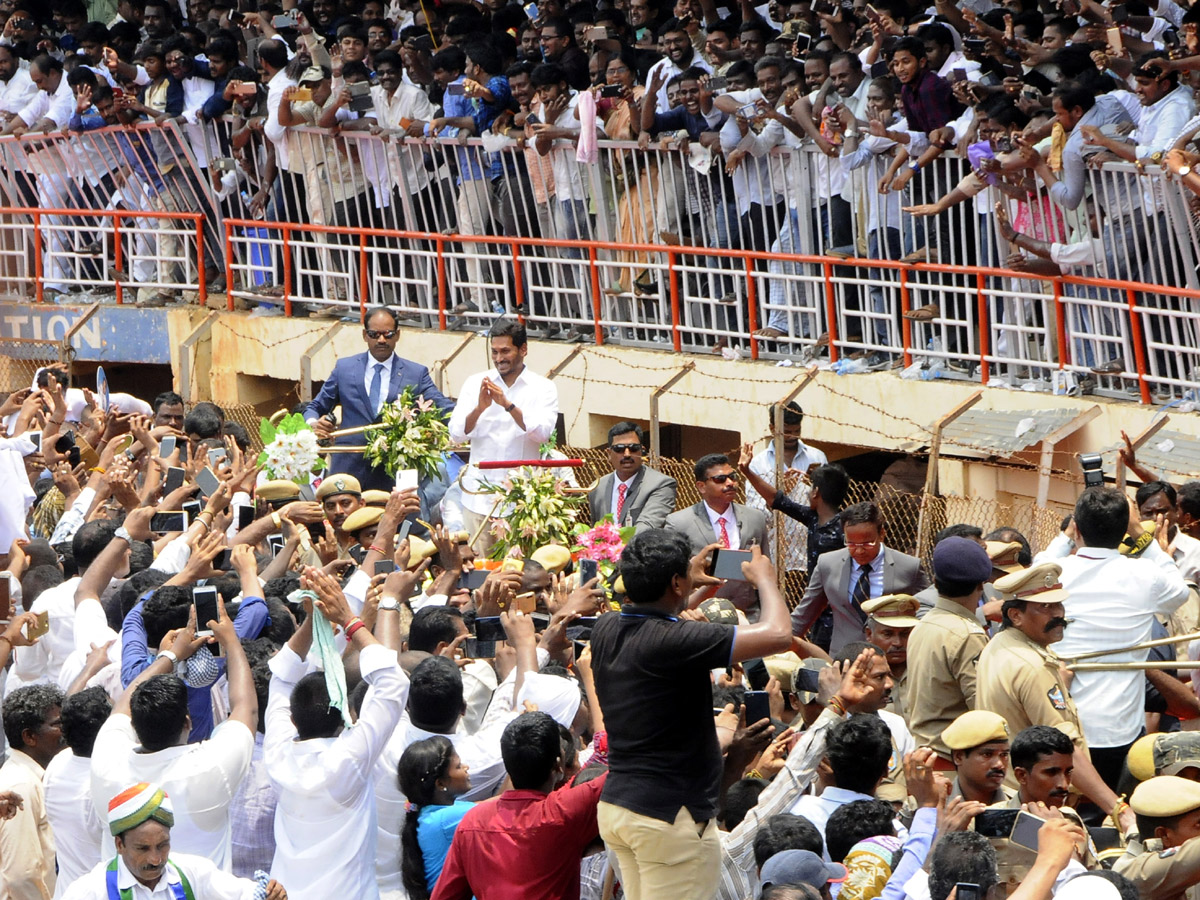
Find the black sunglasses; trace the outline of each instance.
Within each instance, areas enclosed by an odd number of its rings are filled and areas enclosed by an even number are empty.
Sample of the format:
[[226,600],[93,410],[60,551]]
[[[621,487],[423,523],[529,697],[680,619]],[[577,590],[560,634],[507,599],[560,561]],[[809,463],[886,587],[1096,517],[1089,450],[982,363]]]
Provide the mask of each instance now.
[[735,482],[739,481],[739,475],[736,473],[728,473],[711,476],[706,480],[710,480],[718,484],[723,484],[729,481]]
[[398,334],[397,330],[379,331],[370,329],[366,329],[365,332],[367,337],[372,340],[376,340],[382,338],[390,340]]
[[622,455],[627,452],[633,454],[641,454],[644,448],[642,444],[638,443],[630,443],[628,444],[615,444],[610,446],[611,451]]

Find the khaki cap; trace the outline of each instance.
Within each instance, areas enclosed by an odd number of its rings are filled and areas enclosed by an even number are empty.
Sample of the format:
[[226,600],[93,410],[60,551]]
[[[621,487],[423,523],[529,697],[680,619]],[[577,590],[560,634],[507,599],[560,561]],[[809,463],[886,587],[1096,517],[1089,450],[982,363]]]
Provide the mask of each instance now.
[[570,563],[572,558],[569,550],[564,545],[550,544],[539,548],[531,554],[530,559],[542,566],[545,570],[554,574],[560,574]]
[[435,544],[422,538],[410,535],[408,539],[410,551],[410,556],[408,566],[409,569],[414,569],[424,560],[437,555],[438,550]]
[[367,506],[386,507],[391,495],[387,491],[377,490],[367,490],[362,493],[362,499]]
[[868,616],[881,624],[899,628],[913,628],[920,622],[916,615],[920,607],[920,601],[908,594],[895,593],[881,596],[863,603],[861,608]]
[[1126,760],[1130,774],[1141,782],[1162,775],[1176,775],[1185,768],[1192,767],[1200,768],[1200,732],[1177,732],[1150,734],[1139,738],[1129,749]]
[[1063,588],[1060,579],[1062,568],[1057,563],[1047,562],[1038,564],[1002,577],[994,581],[994,586],[1003,596],[1003,600],[1019,599],[1024,601],[1050,604],[1064,602],[1070,594]]
[[730,599],[713,597],[702,602],[696,609],[711,623],[717,624],[736,625],[738,621],[736,607]]
[[350,494],[361,497],[362,493],[361,483],[354,476],[345,474],[335,474],[324,479],[317,490],[315,497],[317,501],[321,502],[331,496],[339,494]]
[[944,730],[941,735],[943,741],[950,750],[968,750],[989,743],[1009,740],[1009,730],[1005,719],[996,713],[985,710],[973,710],[961,715]]
[[1010,574],[1021,571],[1025,568],[1019,563],[1017,558],[1023,547],[1020,542],[985,541],[985,549],[995,568]]
[[1154,818],[1168,818],[1182,815],[1200,807],[1200,784],[1174,775],[1164,775],[1153,777],[1137,786],[1130,797],[1129,803],[1134,812],[1138,815]]
[[383,510],[378,507],[363,506],[351,513],[346,519],[343,525],[343,531],[348,534],[353,534],[368,527],[378,524],[383,514]]
[[296,483],[284,480],[274,480],[264,482],[256,487],[255,494],[257,498],[266,501],[292,500],[299,498],[300,488]]

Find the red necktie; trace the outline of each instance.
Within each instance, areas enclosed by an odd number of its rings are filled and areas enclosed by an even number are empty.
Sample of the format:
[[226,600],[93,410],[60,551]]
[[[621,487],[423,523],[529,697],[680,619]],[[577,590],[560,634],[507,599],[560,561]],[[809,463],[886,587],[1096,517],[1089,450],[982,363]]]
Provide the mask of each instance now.
[[615,517],[616,522],[619,526],[628,488],[627,485],[623,483],[618,485],[618,496]]
[[722,517],[718,521],[720,529],[720,541],[722,548],[729,549],[731,546],[726,520]]

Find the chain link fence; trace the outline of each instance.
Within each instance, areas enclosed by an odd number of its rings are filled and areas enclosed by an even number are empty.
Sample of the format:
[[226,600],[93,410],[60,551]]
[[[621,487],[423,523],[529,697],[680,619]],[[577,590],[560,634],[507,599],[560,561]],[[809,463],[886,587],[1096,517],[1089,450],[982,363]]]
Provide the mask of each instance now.
[[[31,387],[37,370],[43,367],[60,364],[61,350],[60,342],[18,338],[0,338],[0,392],[9,392]],[[70,360],[61,363],[70,371]]]
[[[1062,518],[1070,511],[1067,507],[1038,507],[1033,500],[1002,501],[989,499],[907,492],[890,485],[852,479],[846,500],[847,505],[867,501],[878,503],[886,523],[888,545],[897,550],[921,558],[927,571],[931,572],[934,540],[938,532],[950,524],[965,523],[980,527],[985,534],[1002,527],[1012,527],[1026,537],[1034,553],[1045,547],[1059,532]],[[701,500],[695,486],[694,460],[661,458],[655,468],[677,481],[677,509],[688,508]],[[576,472],[580,486],[595,484],[596,480],[612,470],[605,448],[563,447],[563,451],[568,457],[582,459],[585,465]],[[807,580],[807,573],[780,571],[781,585],[792,607],[799,600]],[[745,500],[743,485],[738,496],[739,503]]]

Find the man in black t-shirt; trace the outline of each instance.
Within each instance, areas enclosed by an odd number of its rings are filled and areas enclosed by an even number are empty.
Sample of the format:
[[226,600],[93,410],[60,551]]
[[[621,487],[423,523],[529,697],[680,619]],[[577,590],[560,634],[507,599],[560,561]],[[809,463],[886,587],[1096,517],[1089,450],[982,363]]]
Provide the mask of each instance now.
[[713,580],[703,575],[713,544],[689,560],[689,542],[679,534],[651,528],[637,535],[623,551],[620,568],[628,600],[619,615],[600,616],[590,638],[597,693],[607,729],[610,767],[598,812],[601,836],[618,858],[627,900],[659,900],[666,897],[713,898],[719,882],[721,848],[714,817],[723,763],[713,720],[711,669],[782,652],[790,647],[790,619],[771,563],[755,546],[752,560],[742,564],[743,576],[759,590],[762,617],[755,625],[733,626],[681,620],[678,613],[707,597]]

